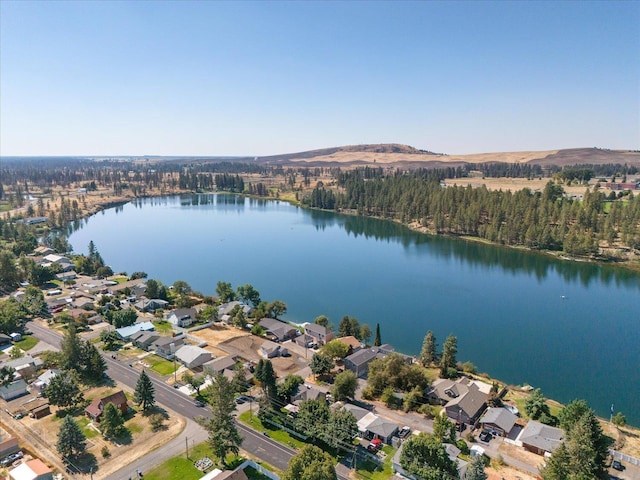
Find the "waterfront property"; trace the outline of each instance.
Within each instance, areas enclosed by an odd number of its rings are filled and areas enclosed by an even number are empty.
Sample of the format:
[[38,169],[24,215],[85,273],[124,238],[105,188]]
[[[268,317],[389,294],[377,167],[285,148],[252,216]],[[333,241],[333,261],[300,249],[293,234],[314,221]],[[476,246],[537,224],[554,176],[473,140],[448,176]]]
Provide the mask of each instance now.
[[562,429],[549,426],[536,421],[530,420],[525,427],[520,433],[516,440],[516,444],[521,444],[524,449],[539,455],[550,455],[560,446],[564,439],[564,432]]

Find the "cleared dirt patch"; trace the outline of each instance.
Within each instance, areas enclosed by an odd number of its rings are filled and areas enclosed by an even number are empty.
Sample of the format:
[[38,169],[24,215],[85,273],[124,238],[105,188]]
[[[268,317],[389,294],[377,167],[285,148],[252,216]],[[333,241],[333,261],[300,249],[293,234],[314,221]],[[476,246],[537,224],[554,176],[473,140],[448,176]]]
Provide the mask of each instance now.
[[219,344],[227,342],[233,339],[251,336],[249,332],[241,330],[235,327],[219,326],[212,326],[212,327],[190,333],[190,335],[198,338],[207,343],[206,349],[212,353],[217,357],[228,355],[227,351],[218,347]]

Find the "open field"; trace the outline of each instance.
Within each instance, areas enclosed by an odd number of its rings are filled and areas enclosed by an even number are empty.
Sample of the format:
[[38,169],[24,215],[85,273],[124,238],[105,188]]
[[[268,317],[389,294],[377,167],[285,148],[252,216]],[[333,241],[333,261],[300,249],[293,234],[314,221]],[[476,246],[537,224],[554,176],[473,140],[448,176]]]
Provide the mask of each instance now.
[[220,326],[214,325],[214,326],[190,333],[193,336],[205,341],[208,345],[204,348],[209,351],[217,357],[228,355],[228,352],[218,347],[220,343],[228,342],[234,339],[248,337],[252,335],[248,332],[232,327]]

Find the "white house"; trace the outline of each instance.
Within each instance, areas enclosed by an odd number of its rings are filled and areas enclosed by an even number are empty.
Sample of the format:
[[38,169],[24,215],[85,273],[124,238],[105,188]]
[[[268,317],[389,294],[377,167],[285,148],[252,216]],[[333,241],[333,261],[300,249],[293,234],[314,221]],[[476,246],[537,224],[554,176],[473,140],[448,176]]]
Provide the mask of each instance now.
[[167,321],[173,325],[179,327],[184,328],[189,326],[196,321],[196,310],[193,308],[182,308],[171,311],[167,316]]

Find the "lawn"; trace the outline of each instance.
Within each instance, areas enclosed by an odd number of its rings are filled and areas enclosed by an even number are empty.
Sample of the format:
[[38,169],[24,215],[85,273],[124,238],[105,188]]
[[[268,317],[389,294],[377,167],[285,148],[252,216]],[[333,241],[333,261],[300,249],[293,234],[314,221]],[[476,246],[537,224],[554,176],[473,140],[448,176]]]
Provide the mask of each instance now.
[[262,423],[255,413],[251,415],[251,412],[243,412],[238,418],[244,423],[248,425],[255,430],[265,432],[271,438],[281,443],[290,447],[299,449],[306,445],[306,443],[294,437],[284,430],[277,429],[271,425],[263,425]]
[[385,444],[382,451],[387,455],[379,468],[373,461],[367,461],[357,466],[356,474],[358,478],[370,480],[389,480],[394,474],[392,466],[392,459],[395,454],[396,449]]
[[154,321],[152,322],[157,332],[162,335],[169,334],[173,332],[172,324],[167,321],[161,320],[159,321]]
[[155,371],[161,375],[168,375],[172,374],[175,370],[174,362],[167,360],[156,355],[151,355],[144,358],[144,362],[150,365],[150,368]]
[[86,437],[86,438],[90,439],[98,436],[101,434],[97,430],[93,428],[88,426],[90,422],[91,422],[89,418],[83,416],[76,419],[77,424],[79,425]]
[[[196,460],[206,457],[210,458],[215,463],[215,458],[206,442],[197,445],[189,450],[189,458],[184,454],[171,458],[149,471],[144,473],[145,480],[197,480],[205,474],[196,468],[194,464]],[[241,459],[231,456],[226,459],[229,464],[239,464]],[[260,479],[263,477],[249,477],[252,478]]]
[[36,338],[32,336],[27,336],[18,342],[15,342],[15,346],[16,346],[22,350],[27,351],[34,347],[34,346],[38,344],[39,340]]

